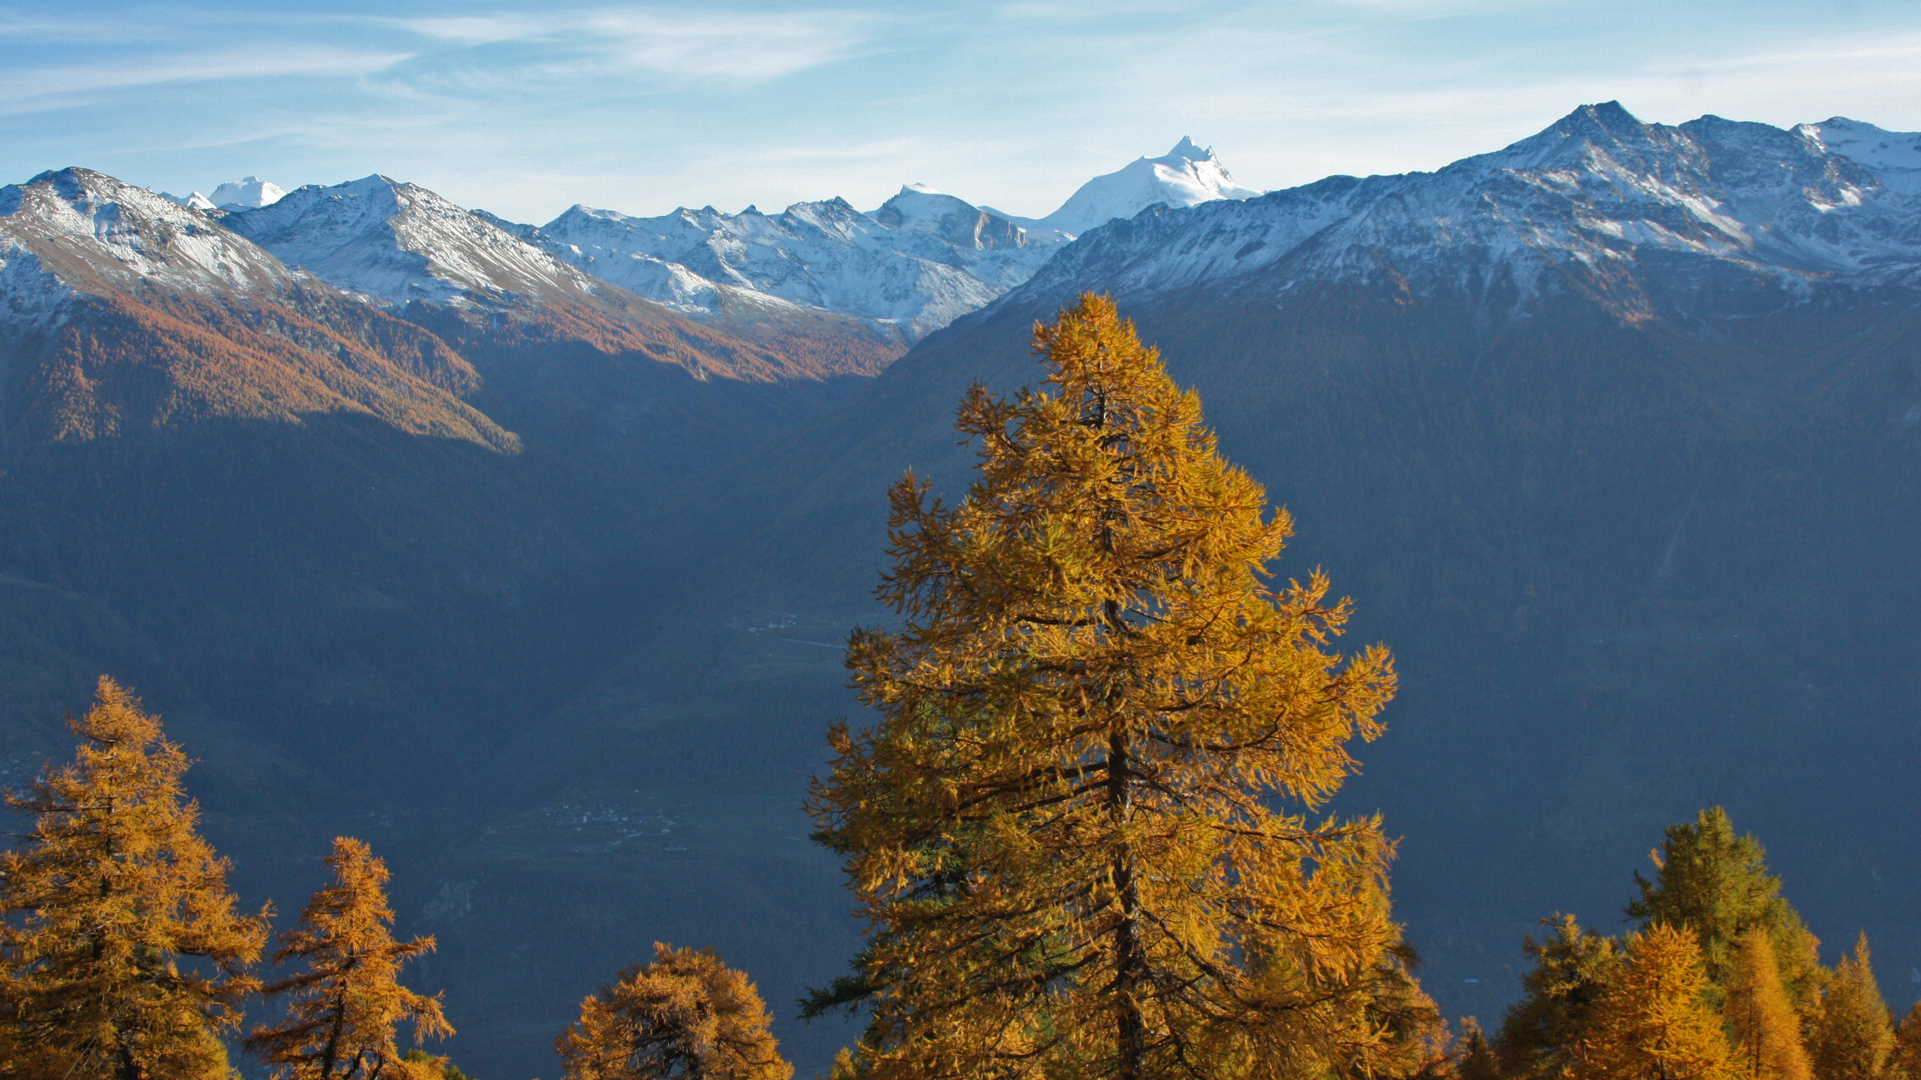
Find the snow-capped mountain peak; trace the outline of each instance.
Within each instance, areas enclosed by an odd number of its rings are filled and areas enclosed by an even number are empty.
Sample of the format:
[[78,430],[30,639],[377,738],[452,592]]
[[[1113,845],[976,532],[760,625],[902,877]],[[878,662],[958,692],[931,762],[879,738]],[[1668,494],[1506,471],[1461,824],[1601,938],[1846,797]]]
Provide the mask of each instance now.
[[1870,124],[1834,116],[1823,122],[1798,125],[1794,131],[1812,140],[1826,152],[1847,158],[1877,170],[1891,169],[1908,170],[1921,169],[1921,133],[1891,132]]
[[220,226],[211,216],[159,194],[84,168],[44,172],[23,184],[0,187],[0,326],[46,326],[57,320],[62,302],[76,292],[100,294],[160,287],[201,294],[276,290],[292,284],[295,276],[273,256]]
[[222,223],[340,289],[392,304],[416,300],[463,305],[475,302],[495,303],[556,293],[592,293],[596,287],[590,278],[510,232],[424,188],[377,174],[329,187],[306,185],[263,207],[230,214]]
[[922,184],[910,184],[872,213],[872,218],[883,226],[908,234],[932,235],[960,248],[987,250],[1020,247],[1029,243],[1023,229],[1005,218]]
[[1184,135],[1168,154],[1155,158],[1141,157],[1116,172],[1093,178],[1076,191],[1059,209],[1035,223],[1041,227],[1076,235],[1117,218],[1130,218],[1149,207],[1159,205],[1181,208],[1218,200],[1244,200],[1262,193],[1237,184],[1210,149],[1201,148]]
[[182,206],[203,211],[213,211],[219,207],[198,190],[193,190],[189,196],[183,197],[164,192],[159,193],[162,197]]
[[285,191],[277,185],[254,176],[248,176],[239,181],[224,183],[218,186],[208,198],[213,205],[223,209],[236,210],[252,209],[272,204],[285,196]]
[[861,213],[841,197],[795,204],[772,216],[751,207],[731,216],[709,206],[645,218],[577,205],[538,230],[532,238],[547,250],[589,273],[702,319],[722,319],[728,303],[792,305],[857,317],[877,329],[913,340],[980,306],[1027,278],[1050,253],[1035,248],[1014,222],[924,185],[910,184],[872,213]]
[[1495,152],[1462,159],[1432,173],[1330,178],[1244,202],[1212,201],[1182,213],[1148,214],[1073,244],[1027,286],[1048,293],[1099,287],[1136,295],[1197,286],[1280,290],[1385,282],[1408,296],[1429,292],[1526,298],[1576,283],[1638,320],[1663,303],[1645,292],[1639,266],[1684,263],[1697,269],[1696,280],[1759,281],[1798,291],[1826,282],[1888,284],[1921,278],[1921,172],[1907,162],[1921,136],[1896,134],[1847,120],[1787,129],[1708,116],[1676,126],[1645,123],[1611,102],[1579,108],[1545,130]]

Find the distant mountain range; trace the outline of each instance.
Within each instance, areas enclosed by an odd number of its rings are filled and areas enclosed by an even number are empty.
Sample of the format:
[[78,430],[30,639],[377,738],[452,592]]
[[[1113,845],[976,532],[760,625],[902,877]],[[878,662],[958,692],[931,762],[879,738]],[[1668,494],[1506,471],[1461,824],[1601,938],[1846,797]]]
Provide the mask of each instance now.
[[201,763],[188,778],[249,896],[298,905],[333,834],[363,835],[392,863],[403,932],[439,936],[416,984],[447,991],[455,1060],[475,1075],[534,1075],[579,999],[656,940],[715,946],[758,979],[804,1072],[822,1068],[853,1029],[788,1024],[784,1002],[840,973],[855,943],[835,869],[797,809],[828,719],[853,712],[837,645],[854,623],[887,618],[870,597],[884,555],[885,486],[910,465],[955,495],[971,462],[950,421],[970,382],[1009,392],[1035,378],[1028,332],[1081,290],[1110,290],[1203,401],[1224,447],[1301,525],[1280,574],[1324,566],[1360,612],[1351,644],[1385,640],[1399,655],[1402,690],[1344,805],[1384,811],[1401,844],[1395,902],[1443,1008],[1491,1023],[1513,994],[1519,935],[1557,908],[1607,931],[1660,827],[1716,800],[1766,843],[1795,903],[1831,946],[1866,928],[1896,1004],[1921,980],[1921,879],[1905,828],[1921,788],[1921,563],[1921,138],[1839,118],[1789,129],[1712,118],[1647,125],[1612,103],[1580,108],[1537,135],[1429,173],[1326,180],[1257,196],[1190,141],[1089,183],[1054,214],[1029,222],[914,185],[868,213],[833,198],[769,214],[690,209],[650,218],[576,207],[542,227],[509,223],[383,176],[270,196],[258,180],[219,209],[196,209],[80,168],[0,189],[0,769],[16,783],[66,746],[58,721],[103,670],[142,690]]
[[[376,176],[327,188],[308,186],[289,193],[256,177],[218,186],[212,196],[165,197],[189,208],[238,215],[225,224],[337,288],[383,303],[544,293],[570,276],[554,260],[707,323],[773,340],[830,315],[851,316],[883,339],[909,344],[1024,281],[1063,243],[1084,229],[1158,205],[1183,207],[1214,199],[1248,198],[1259,193],[1235,185],[1215,156],[1183,138],[1169,155],[1137,162],[1084,184],[1059,211],[1042,220],[1016,219],[914,183],[869,214],[839,199],[797,204],[772,217],[750,207],[736,215],[705,207],[646,219],[578,205],[543,227],[510,222],[483,211],[468,212],[419,187]],[[493,235],[496,229],[546,253],[544,257]]]

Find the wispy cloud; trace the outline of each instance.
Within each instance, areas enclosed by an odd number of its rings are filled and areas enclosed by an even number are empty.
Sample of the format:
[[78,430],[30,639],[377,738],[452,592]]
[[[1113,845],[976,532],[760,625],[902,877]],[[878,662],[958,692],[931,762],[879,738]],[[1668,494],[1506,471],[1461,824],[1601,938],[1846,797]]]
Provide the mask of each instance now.
[[97,62],[11,70],[0,76],[0,114],[12,115],[67,108],[96,95],[146,87],[261,78],[328,77],[359,77],[384,70],[413,56],[405,52],[353,50],[322,47],[279,47],[269,50],[251,48],[156,58]]
[[684,13],[626,8],[588,8],[545,12],[537,17],[518,13],[393,20],[394,25],[419,35],[463,47],[521,43],[560,53],[575,61],[576,74],[627,70],[686,78],[762,82],[865,54],[875,47],[876,32],[889,20],[854,10],[823,10],[799,12],[708,12]]

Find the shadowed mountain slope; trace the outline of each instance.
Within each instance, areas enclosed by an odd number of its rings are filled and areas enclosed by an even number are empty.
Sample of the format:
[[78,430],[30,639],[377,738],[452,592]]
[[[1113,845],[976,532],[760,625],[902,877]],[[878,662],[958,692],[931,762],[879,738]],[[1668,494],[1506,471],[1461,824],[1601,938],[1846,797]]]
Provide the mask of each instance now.
[[[440,936],[417,984],[447,990],[456,1059],[478,1075],[551,1073],[550,1042],[587,993],[656,940],[715,946],[758,980],[803,1071],[824,1067],[849,1029],[789,1024],[785,1002],[841,972],[856,943],[831,859],[810,846],[799,804],[828,719],[851,710],[838,648],[851,624],[888,618],[869,598],[884,557],[885,488],[909,465],[957,495],[971,461],[950,423],[969,382],[1009,392],[1037,378],[1028,333],[1082,289],[1110,290],[1203,401],[1225,451],[1299,521],[1280,574],[1324,566],[1359,610],[1349,646],[1384,639],[1399,655],[1403,688],[1343,807],[1382,810],[1403,843],[1395,899],[1444,1009],[1492,1019],[1512,994],[1520,933],[1558,907],[1608,929],[1658,828],[1715,801],[1764,838],[1796,904],[1831,944],[1867,927],[1887,973],[1921,965],[1920,883],[1897,822],[1914,812],[1921,571],[1907,554],[1921,519],[1921,186],[1901,135],[1838,119],[1789,131],[1710,118],[1665,128],[1605,105],[1580,109],[1538,136],[1430,174],[1329,180],[1252,199],[1157,209],[1089,231],[1013,293],[933,334],[873,380],[851,359],[810,367],[705,325],[610,315],[611,286],[537,305],[475,287],[363,305],[217,229],[211,217],[49,216],[62,240],[7,239],[6,472],[0,479],[0,670],[13,776],[24,776],[99,669],[141,688],[205,764],[190,777],[247,888],[297,900],[332,831],[366,836],[394,865],[402,930]],[[158,270],[114,277],[164,243],[234,245],[156,296]],[[44,270],[96,240],[118,253],[80,260],[112,288],[75,300],[84,275]]]
[[[1829,151],[1814,134],[1709,119],[1675,128],[1641,124],[1615,106],[1595,106],[1514,147],[1431,174],[1332,181],[1241,202],[1155,211],[1093,231],[1020,290],[932,336],[854,397],[709,477],[657,524],[686,593],[660,610],[651,641],[510,746],[492,774],[501,792],[567,791],[600,798],[663,767],[745,797],[782,784],[798,800],[809,764],[757,772],[758,747],[797,744],[850,704],[834,645],[854,622],[889,618],[869,597],[884,561],[885,487],[910,465],[956,497],[972,459],[951,431],[954,406],[975,379],[1005,393],[1036,379],[1028,332],[1081,289],[1110,290],[1203,401],[1225,451],[1294,512],[1301,531],[1277,570],[1297,577],[1320,564],[1359,606],[1350,646],[1383,639],[1399,654],[1403,689],[1343,806],[1383,810],[1404,843],[1396,874],[1397,910],[1430,963],[1427,983],[1451,1015],[1497,1016],[1514,991],[1520,933],[1557,908],[1609,927],[1659,826],[1719,801],[1766,840],[1797,904],[1832,943],[1866,926],[1890,971],[1921,965],[1921,927],[1908,900],[1921,892],[1900,830],[1876,825],[1913,813],[1921,571],[1906,554],[1921,520],[1921,308],[1910,177]],[[703,937],[752,956],[770,996],[836,973],[782,969],[791,959],[715,917]],[[831,893],[791,901],[797,926],[844,902]],[[452,857],[472,875],[492,857],[475,847]]]

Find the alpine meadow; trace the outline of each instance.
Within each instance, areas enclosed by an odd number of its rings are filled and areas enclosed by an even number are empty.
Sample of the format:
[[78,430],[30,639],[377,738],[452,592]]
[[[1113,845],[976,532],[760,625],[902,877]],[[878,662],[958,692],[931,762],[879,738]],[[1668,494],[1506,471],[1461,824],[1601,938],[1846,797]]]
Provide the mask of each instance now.
[[[1256,190],[1194,138],[1091,179],[1045,216],[1008,213],[919,183],[740,212],[684,207],[652,216],[580,204],[533,225],[387,175],[283,188],[258,176],[173,196],[79,165],[0,187],[0,772],[12,837],[0,852],[0,1080],[1921,1080],[1921,662],[1921,136],[1842,117],[1785,127],[1710,116],[1664,125],[1605,101],[1450,165]],[[474,71],[434,79],[476,95],[519,24],[397,16],[411,34],[468,35]],[[646,58],[681,64],[712,37],[751,59],[734,22]],[[520,72],[530,104],[565,64]]]

